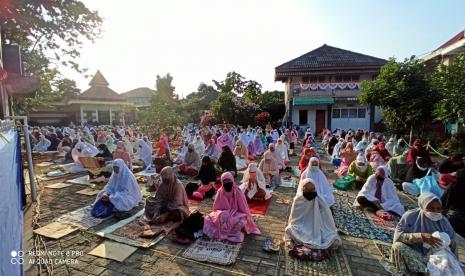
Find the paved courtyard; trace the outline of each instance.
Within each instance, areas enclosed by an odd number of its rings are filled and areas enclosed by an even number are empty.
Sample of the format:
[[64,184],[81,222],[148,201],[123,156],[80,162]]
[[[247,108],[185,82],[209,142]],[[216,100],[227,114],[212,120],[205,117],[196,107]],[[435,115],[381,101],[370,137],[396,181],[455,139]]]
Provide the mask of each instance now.
[[[122,263],[86,254],[105,240],[93,233],[118,221],[114,219],[110,219],[87,231],[78,231],[57,240],[43,238],[34,242],[30,233],[31,219],[33,215],[31,207],[28,213],[28,220],[25,225],[26,233],[25,245],[31,249],[32,244],[36,244],[35,250],[62,251],[74,250],[82,254],[73,263],[53,264],[53,275],[285,275],[285,253],[282,247],[280,253],[272,254],[262,251],[263,242],[268,236],[277,239],[282,239],[295,189],[281,187],[274,191],[271,205],[265,217],[255,216],[263,235],[250,235],[246,237],[235,265],[225,266],[197,262],[182,257],[182,253],[188,247],[172,243],[169,236],[156,245],[148,249],[140,248]],[[64,179],[49,181],[39,181],[40,194],[38,222],[42,227],[60,215],[90,204],[94,201],[95,196],[80,195],[75,192],[84,188],[80,185],[73,185],[60,189],[43,189],[44,185],[54,183],[63,182]],[[350,271],[343,273],[349,275],[389,275],[379,262],[381,254],[372,240],[351,237],[341,234],[343,255],[350,267]],[[27,275],[46,275],[46,266],[33,265],[28,268]],[[330,182],[334,181],[335,174],[331,172],[332,168],[327,158],[322,158],[323,171],[330,177]],[[213,201],[210,199],[194,206],[204,214],[208,213]],[[290,165],[297,165],[297,157],[293,157]],[[282,200],[289,200],[289,203],[282,203]],[[49,265],[48,273],[52,272]]]

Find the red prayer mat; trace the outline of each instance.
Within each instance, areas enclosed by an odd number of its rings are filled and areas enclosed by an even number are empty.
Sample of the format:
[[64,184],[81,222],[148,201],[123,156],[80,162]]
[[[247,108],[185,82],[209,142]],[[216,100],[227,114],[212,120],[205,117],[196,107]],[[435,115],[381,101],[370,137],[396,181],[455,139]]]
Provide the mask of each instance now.
[[264,201],[250,200],[248,201],[248,205],[250,210],[253,215],[258,215],[265,216],[269,207],[272,198],[269,199]]

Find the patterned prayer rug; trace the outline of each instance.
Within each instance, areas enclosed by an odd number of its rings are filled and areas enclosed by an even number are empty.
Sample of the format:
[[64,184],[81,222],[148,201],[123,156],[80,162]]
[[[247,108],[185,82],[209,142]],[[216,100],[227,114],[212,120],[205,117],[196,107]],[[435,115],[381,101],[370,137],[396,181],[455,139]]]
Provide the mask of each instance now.
[[89,205],[73,211],[62,215],[54,220],[60,222],[67,224],[74,225],[82,229],[86,230],[92,227],[96,226],[108,218],[102,219],[91,216],[92,207],[93,206]]
[[393,220],[392,221],[388,221],[381,218],[376,215],[375,213],[364,210],[363,212],[370,222],[374,227],[378,227],[388,229],[392,231],[394,231],[400,219],[400,217],[395,216]]
[[206,238],[198,239],[185,250],[182,256],[186,258],[198,261],[205,262],[213,263],[223,265],[229,265],[235,263],[236,260],[242,245],[242,243],[233,243],[228,241],[216,240],[211,240]]
[[337,250],[329,250],[329,257],[323,261],[319,262],[315,262],[302,260],[292,257],[286,251],[285,268],[285,275],[334,275],[338,276],[347,275],[352,275],[348,260],[341,247]]
[[333,206],[334,216],[335,223],[339,231],[347,235],[357,237],[384,241],[387,242],[391,242],[394,232],[389,229],[380,227],[371,222],[364,213],[363,209],[352,207],[356,197],[356,192],[350,192],[334,190],[334,194],[336,198],[336,202]]

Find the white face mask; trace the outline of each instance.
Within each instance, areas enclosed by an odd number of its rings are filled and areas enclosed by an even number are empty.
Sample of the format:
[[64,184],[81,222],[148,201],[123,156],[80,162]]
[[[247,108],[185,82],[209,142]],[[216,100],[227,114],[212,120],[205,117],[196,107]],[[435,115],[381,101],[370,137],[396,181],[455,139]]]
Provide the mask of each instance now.
[[425,211],[424,213],[426,217],[433,221],[438,221],[442,219],[443,217],[444,216],[440,213]]

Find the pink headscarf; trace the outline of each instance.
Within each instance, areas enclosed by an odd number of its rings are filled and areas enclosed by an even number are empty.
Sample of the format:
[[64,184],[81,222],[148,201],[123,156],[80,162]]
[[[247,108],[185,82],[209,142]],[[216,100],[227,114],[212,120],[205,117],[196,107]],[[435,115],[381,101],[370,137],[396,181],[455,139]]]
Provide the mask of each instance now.
[[239,186],[235,184],[233,175],[229,172],[226,172],[221,175],[221,180],[222,184],[225,180],[229,180],[233,182],[233,188],[231,192],[226,192],[222,187],[218,190],[216,198],[213,204],[213,211],[218,211],[229,210],[233,213],[237,213],[238,216],[244,214],[246,215],[246,223],[244,227],[247,234],[253,233],[254,234],[259,234],[261,233],[254,221],[251,215],[250,210],[245,197],[244,193],[240,190]]

